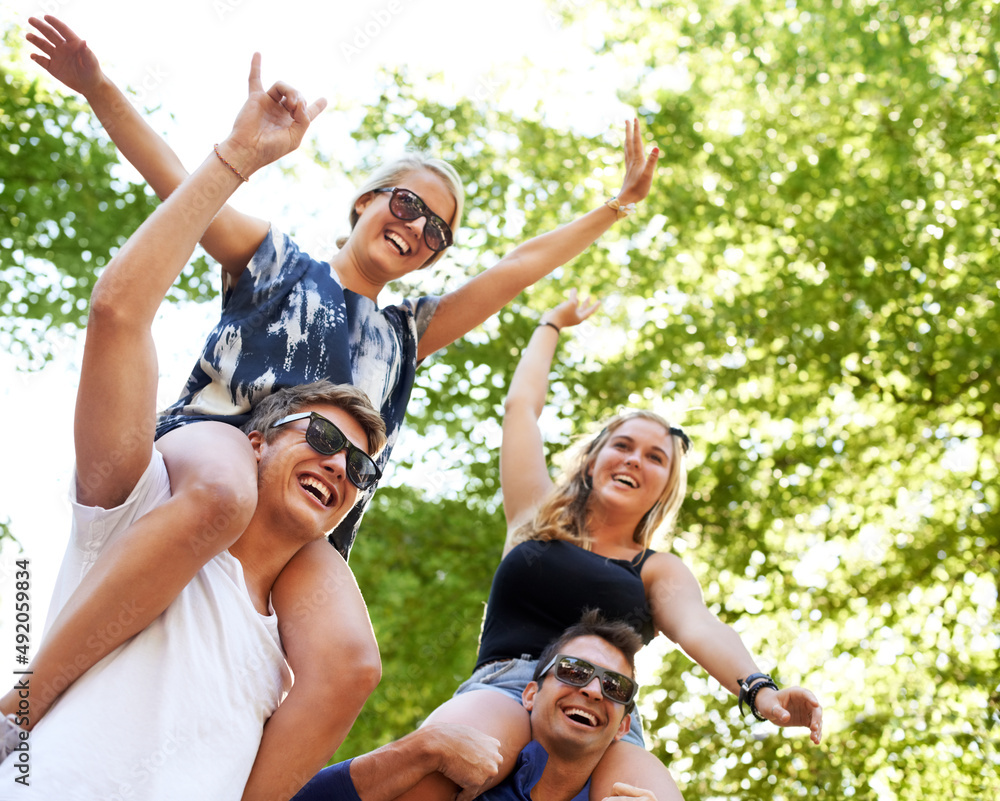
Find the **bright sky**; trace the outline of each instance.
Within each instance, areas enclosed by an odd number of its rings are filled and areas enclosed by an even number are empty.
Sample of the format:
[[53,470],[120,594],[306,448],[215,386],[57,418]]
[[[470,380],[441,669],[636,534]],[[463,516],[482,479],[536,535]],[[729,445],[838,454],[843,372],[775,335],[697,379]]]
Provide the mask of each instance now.
[[[350,4],[300,0],[186,0],[140,5],[131,0],[7,0],[0,11],[0,23],[27,28],[27,17],[54,13],[86,39],[116,83],[134,88],[139,106],[158,109],[151,118],[189,167],[197,164],[226,133],[244,97],[251,53],[261,51],[264,86],[281,77],[310,98],[326,96],[332,106],[315,121],[311,132],[324,148],[352,163],[349,134],[361,112],[360,104],[375,98],[374,77],[379,68],[406,66],[411,77],[440,72],[444,81],[430,90],[451,101],[470,96],[491,105],[529,111],[539,103],[554,124],[571,124],[593,133],[618,130],[632,112],[616,100],[616,92],[628,88],[629,75],[597,66],[579,31],[563,31],[548,6],[536,0],[477,3],[459,0],[358,0]],[[57,359],[40,373],[17,373],[12,357],[0,353],[0,419],[7,421],[0,471],[0,518],[9,517],[24,553],[8,546],[0,555],[0,667],[13,664],[12,568],[15,558],[32,560],[32,646],[37,645],[69,527],[68,490],[72,465],[72,411],[82,339],[59,343]],[[241,189],[234,205],[308,234],[309,214],[333,208],[338,223],[348,200],[346,188],[332,190],[317,168],[292,156],[282,164],[298,164],[308,178],[301,189],[277,169]],[[160,324],[161,400],[165,403],[177,395],[218,309],[213,305],[165,310]]]

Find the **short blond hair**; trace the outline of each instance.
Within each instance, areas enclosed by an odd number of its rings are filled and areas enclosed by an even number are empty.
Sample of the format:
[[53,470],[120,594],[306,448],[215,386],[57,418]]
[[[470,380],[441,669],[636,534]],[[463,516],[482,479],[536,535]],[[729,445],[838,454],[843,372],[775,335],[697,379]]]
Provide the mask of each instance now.
[[[351,201],[349,217],[352,232],[360,217],[356,209],[358,200],[377,189],[392,187],[402,184],[407,176],[417,172],[426,171],[435,175],[443,181],[454,199],[456,208],[451,220],[446,221],[455,233],[461,224],[464,208],[464,189],[460,176],[452,166],[443,160],[418,152],[411,152],[395,160],[383,165],[370,175],[368,179],[356,192]],[[430,266],[443,256],[444,250],[434,254],[423,266]],[[346,242],[348,237],[341,237],[336,244],[341,248]]]

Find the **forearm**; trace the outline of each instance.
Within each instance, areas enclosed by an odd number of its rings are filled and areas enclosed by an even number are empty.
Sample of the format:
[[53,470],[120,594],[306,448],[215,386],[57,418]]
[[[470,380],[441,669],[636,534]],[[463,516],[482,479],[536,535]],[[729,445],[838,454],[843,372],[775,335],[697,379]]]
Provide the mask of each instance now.
[[455,341],[496,313],[527,288],[582,253],[616,222],[616,212],[603,205],[570,223],[519,245],[497,263],[442,299],[420,344],[419,357],[423,358]]
[[571,222],[533,238],[519,245],[490,270],[501,285],[507,287],[511,299],[525,288],[582,253],[615,224],[617,213],[604,204]]
[[518,246],[495,265],[470,282],[469,287],[477,281],[490,284],[489,297],[495,307],[491,313],[497,311],[518,295],[522,291],[564,264],[581,254],[614,224],[617,218],[616,213],[607,206],[602,205],[579,218],[554,230],[533,238]]
[[426,730],[422,729],[372,752],[355,758],[349,762],[341,762],[324,769],[310,779],[308,783],[295,797],[295,801],[390,801],[410,791],[426,777],[436,771],[428,765],[429,754],[426,745]]
[[350,775],[357,792],[363,801],[391,801],[416,786],[421,780],[435,772],[439,755],[433,746],[436,738],[434,727],[427,727],[416,731],[399,740],[353,760],[350,767]]
[[761,671],[736,631],[713,616],[713,624],[701,627],[696,636],[691,636],[678,643],[687,654],[734,695],[739,695],[739,679]]
[[86,99],[107,133],[126,160],[136,168],[161,200],[167,198],[189,175],[180,160],[162,137],[149,125],[124,94],[111,80],[104,76],[94,89],[87,93]]
[[560,333],[549,325],[540,325],[534,330],[528,344],[522,352],[521,358],[512,377],[505,403],[505,408],[520,404],[530,409],[534,415],[535,419],[539,418],[544,408],[549,384],[549,376]]
[[199,239],[220,209],[240,185],[242,181],[212,153],[191,177],[180,186],[137,230],[115,256],[97,283],[92,298],[92,305],[106,301],[137,325],[148,327],[165,295],[191,256]]
[[347,735],[354,718],[344,722],[332,733],[319,717],[314,699],[306,694],[298,694],[294,685],[292,690],[267,722],[253,767],[242,797],[242,801],[287,801],[325,766],[337,748],[330,743],[340,744]]

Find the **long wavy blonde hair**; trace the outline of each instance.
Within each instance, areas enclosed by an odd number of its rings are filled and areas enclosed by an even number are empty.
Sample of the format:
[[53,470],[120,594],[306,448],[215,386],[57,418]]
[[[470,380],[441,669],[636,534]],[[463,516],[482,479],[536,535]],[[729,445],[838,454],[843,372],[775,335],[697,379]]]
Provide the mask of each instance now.
[[558,477],[552,490],[540,505],[533,519],[521,525],[511,536],[514,545],[530,540],[564,540],[590,550],[592,545],[588,522],[588,502],[591,490],[590,470],[604,445],[621,425],[631,419],[642,418],[659,424],[668,432],[673,442],[673,456],[670,461],[667,481],[663,492],[657,501],[645,514],[636,527],[632,540],[647,549],[656,536],[667,536],[673,529],[686,491],[687,473],[684,455],[690,442],[680,429],[672,426],[662,417],[650,411],[636,410],[614,416],[595,437],[579,442],[567,452],[566,466]]

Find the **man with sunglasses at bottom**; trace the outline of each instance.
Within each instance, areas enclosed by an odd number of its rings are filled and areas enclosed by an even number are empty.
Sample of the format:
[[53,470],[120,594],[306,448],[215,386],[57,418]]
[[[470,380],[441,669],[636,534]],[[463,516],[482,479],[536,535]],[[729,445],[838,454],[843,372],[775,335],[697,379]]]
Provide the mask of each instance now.
[[[625,622],[604,620],[599,611],[592,610],[548,646],[539,658],[534,680],[524,689],[522,702],[530,714],[532,740],[520,753],[513,774],[477,797],[478,790],[494,781],[500,761],[498,741],[468,726],[434,723],[371,753],[332,766],[317,774],[292,801],[389,801],[401,795],[436,770],[444,773],[463,788],[459,801],[476,797],[481,801],[588,801],[590,776],[608,747],[627,733],[638,686],[634,679],[634,656],[642,644],[640,637]],[[619,782],[614,789],[617,796],[656,800],[651,792]]]
[[[385,425],[365,393],[354,387],[321,382],[282,389],[255,406],[247,423],[248,455],[257,465],[257,504],[246,530],[228,549],[211,549],[219,524],[208,515],[175,517],[179,543],[168,536],[156,543],[158,557],[141,566],[144,573],[177,576],[180,562],[196,558],[199,545],[212,554],[174,596],[162,599],[163,612],[113,650],[110,643],[146,612],[138,602],[124,603],[112,618],[80,613],[76,597],[84,583],[102,590],[119,579],[103,566],[119,552],[133,522],[153,508],[171,509],[171,484],[164,458],[154,446],[158,373],[151,325],[171,281],[163,275],[181,270],[213,216],[240,182],[213,154],[125,243],[99,278],[93,291],[76,404],[73,530],[56,585],[49,635],[63,626],[85,634],[88,653],[47,653],[64,667],[56,678],[27,668],[18,675],[18,711],[0,719],[0,798],[76,801],[207,799],[288,798],[310,777],[287,767],[302,741],[274,739],[269,724],[276,709],[292,702],[289,666],[299,681],[310,669],[324,670],[287,635],[319,610],[335,609],[341,672],[350,675],[334,711],[341,741],[381,676],[378,650],[365,605],[348,565],[340,559],[320,592],[284,600],[289,613],[278,621],[272,609],[272,585],[299,550],[325,538],[353,507],[360,491],[378,479],[374,457],[386,443]],[[251,94],[230,137],[247,128],[262,151],[276,158],[302,136],[305,113],[265,116],[275,100],[264,101],[256,71],[251,71]],[[282,789],[262,789],[256,767],[263,753],[283,759]],[[40,720],[39,709],[62,691]],[[127,599],[133,588],[111,586]],[[286,592],[293,592],[300,576],[295,575]],[[87,671],[87,656],[99,660]]]

